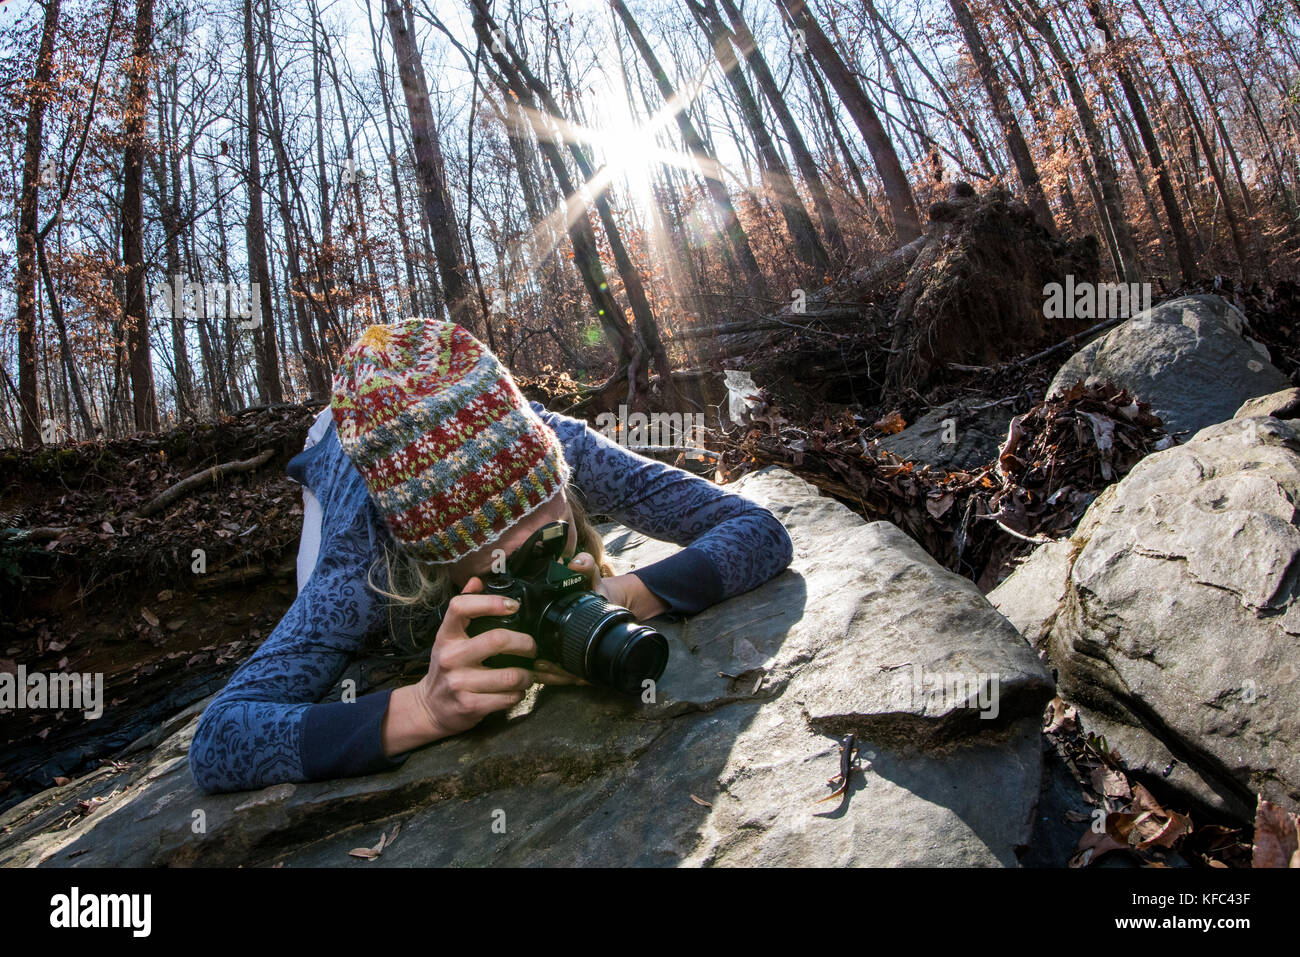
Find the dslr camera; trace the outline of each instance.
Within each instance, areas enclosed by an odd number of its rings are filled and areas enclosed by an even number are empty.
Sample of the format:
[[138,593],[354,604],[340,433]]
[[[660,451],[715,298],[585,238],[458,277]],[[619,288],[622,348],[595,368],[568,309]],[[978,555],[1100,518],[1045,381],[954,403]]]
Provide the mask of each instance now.
[[[629,694],[641,694],[646,679],[658,681],[666,667],[670,648],[664,635],[635,621],[629,609],[611,603],[590,589],[588,579],[568,568],[560,559],[570,532],[567,522],[552,522],[539,529],[507,559],[505,572],[484,576],[484,593],[516,599],[520,608],[510,616],[482,616],[471,620],[467,631],[471,637],[498,627],[530,634],[538,645],[538,657],[558,663],[565,670],[594,684],[612,687]],[[488,667],[533,667],[533,658],[498,654],[483,661]]]

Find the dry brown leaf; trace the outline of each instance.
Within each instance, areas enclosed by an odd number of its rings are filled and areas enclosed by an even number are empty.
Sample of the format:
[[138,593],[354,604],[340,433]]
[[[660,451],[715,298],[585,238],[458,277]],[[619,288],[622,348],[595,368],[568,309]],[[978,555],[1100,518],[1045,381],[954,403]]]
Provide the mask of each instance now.
[[870,428],[889,434],[895,434],[902,431],[906,427],[906,423],[899,411],[895,410],[884,416],[872,424]]
[[1072,732],[1077,730],[1077,709],[1068,705],[1058,696],[1049,703],[1047,713],[1048,726],[1044,729],[1047,733],[1066,732]]
[[70,783],[70,779],[62,776],[57,776],[52,779],[55,786],[61,787]]
[[1169,815],[1150,791],[1139,783],[1132,784],[1134,801],[1133,810],[1147,810],[1155,812],[1164,817],[1168,817]]
[[688,795],[694,802],[704,807],[709,808],[713,807],[711,803],[693,794]]
[[1300,817],[1273,803],[1260,798],[1257,807],[1252,868],[1300,868]]
[[1176,812],[1170,812],[1169,818],[1159,832],[1138,845],[1142,849],[1153,846],[1171,848],[1183,837],[1192,832],[1192,822],[1190,816],[1180,814]]
[[1115,839],[1109,832],[1113,814],[1108,816],[1107,823],[1107,830],[1099,833],[1090,828],[1081,836],[1075,855],[1069,860],[1068,867],[1077,868],[1085,867],[1102,856],[1112,851],[1119,850],[1127,851],[1131,849],[1127,844]]
[[398,822],[394,827],[391,833],[382,832],[379,841],[374,847],[366,848],[355,848],[349,851],[349,855],[369,860],[374,860],[381,856],[385,848],[393,843],[402,827]]
[[926,503],[926,508],[930,515],[937,519],[942,518],[952,506],[955,501],[955,496],[950,492],[944,492],[940,496],[933,498],[927,496]]
[[1091,776],[1091,782],[1094,789],[1108,797],[1117,798],[1130,798],[1132,793],[1128,782],[1123,774],[1113,769],[1099,767],[1093,769]]
[[159,619],[146,607],[141,607],[141,614],[144,619],[151,627],[159,627]]
[[391,846],[397,837],[401,827],[401,823],[397,823],[394,827],[391,833],[386,836],[381,835],[381,842],[379,847],[381,851],[385,848]]

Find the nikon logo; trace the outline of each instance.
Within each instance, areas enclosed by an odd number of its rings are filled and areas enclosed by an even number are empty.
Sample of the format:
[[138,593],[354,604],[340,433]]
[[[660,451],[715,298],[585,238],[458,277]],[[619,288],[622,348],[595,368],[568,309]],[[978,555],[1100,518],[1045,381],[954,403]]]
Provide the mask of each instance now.
[[1076,283],[1073,274],[1065,276],[1065,283],[1048,283],[1043,288],[1044,301],[1043,314],[1047,319],[1095,319],[1126,318],[1151,308],[1151,283],[1112,284],[1108,283],[1096,284],[1085,281]]

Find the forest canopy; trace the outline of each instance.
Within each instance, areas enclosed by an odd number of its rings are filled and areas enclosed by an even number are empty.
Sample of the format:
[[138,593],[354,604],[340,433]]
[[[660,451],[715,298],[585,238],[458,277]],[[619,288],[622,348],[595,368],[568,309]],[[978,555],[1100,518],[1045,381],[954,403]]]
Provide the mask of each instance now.
[[1297,251],[1297,125],[1300,121],[1300,3],[1290,0],[523,0],[271,2],[267,0],[49,0],[0,6],[0,104],[8,173],[0,182],[12,229],[0,236],[0,261],[15,283],[0,309],[0,444],[31,446],[148,430],[262,404],[327,399],[335,361],[368,324],[437,315],[465,324],[521,375],[563,369],[580,385],[641,405],[671,389],[673,372],[699,364],[689,331],[776,312],[877,263],[923,234],[930,209],[959,182],[1014,195],[1052,237],[1098,237],[1104,279],[1168,289],[1215,276],[1246,284],[1294,277]]

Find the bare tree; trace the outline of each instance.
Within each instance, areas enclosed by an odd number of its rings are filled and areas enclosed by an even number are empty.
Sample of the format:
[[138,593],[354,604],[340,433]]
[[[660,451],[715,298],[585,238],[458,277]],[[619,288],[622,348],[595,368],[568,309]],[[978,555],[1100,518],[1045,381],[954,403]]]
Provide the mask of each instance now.
[[445,166],[420,55],[414,40],[414,17],[409,1],[399,4],[398,0],[385,0],[385,13],[389,26],[410,121],[417,178],[428,226],[431,231],[443,293],[449,314],[453,321],[480,335],[484,334],[483,321],[474,298],[473,289],[465,273],[465,262],[453,205],[446,184]]
[[895,150],[870,101],[862,88],[808,9],[805,0],[776,0],[792,22],[800,43],[806,46],[835,90],[859,129],[880,175],[892,213],[895,231],[900,242],[909,242],[921,235],[921,223],[912,189]]
[[40,44],[37,53],[33,78],[28,89],[28,103],[16,248],[17,256],[17,273],[16,277],[19,380],[18,386],[22,445],[28,448],[40,445],[42,441],[37,393],[37,372],[35,330],[36,290],[36,239],[41,171],[42,133],[52,67],[54,43],[60,12],[60,0],[47,0]]

